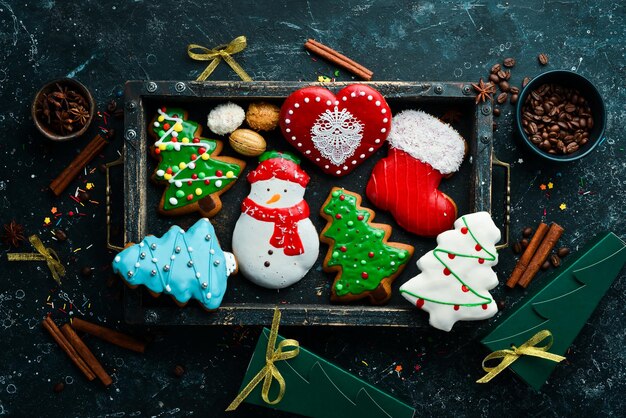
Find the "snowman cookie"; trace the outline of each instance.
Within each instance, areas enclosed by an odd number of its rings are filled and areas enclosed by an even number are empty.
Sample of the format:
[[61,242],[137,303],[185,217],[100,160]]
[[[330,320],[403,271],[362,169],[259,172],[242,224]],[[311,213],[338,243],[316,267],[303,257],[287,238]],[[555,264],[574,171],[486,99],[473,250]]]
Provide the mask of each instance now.
[[260,165],[248,174],[247,178],[251,185],[251,191],[242,204],[242,212],[233,232],[232,247],[243,275],[256,284],[271,289],[280,289],[291,285],[303,278],[318,258],[319,242],[316,231],[309,217],[309,207],[303,196],[310,177],[299,167],[299,160],[291,154],[271,151],[260,155]]

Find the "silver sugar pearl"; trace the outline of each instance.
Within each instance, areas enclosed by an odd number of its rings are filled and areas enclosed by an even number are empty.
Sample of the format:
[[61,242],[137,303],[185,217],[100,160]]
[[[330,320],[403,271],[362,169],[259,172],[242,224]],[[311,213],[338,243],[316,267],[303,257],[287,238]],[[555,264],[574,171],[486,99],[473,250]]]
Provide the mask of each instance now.
[[170,266],[169,265],[165,265],[163,268],[164,271],[167,272],[170,270]]
[[181,252],[181,248],[180,247],[176,247],[175,250],[176,253],[180,253]]
[[221,263],[220,262],[219,260],[215,260],[214,263],[215,266],[217,266]]
[[208,287],[208,283],[204,282],[201,284],[202,289],[207,289]]
[[152,275],[150,276],[156,276],[157,272],[156,270],[152,270],[150,274]]
[[132,271],[128,271],[127,273],[127,277],[129,278],[133,277],[133,273]]
[[193,265],[194,264],[192,260],[189,260],[187,264],[188,267],[192,267]]
[[140,257],[141,259],[145,259],[146,255],[145,251],[144,253],[143,251],[141,254],[140,252]]
[[206,241],[210,241],[211,237],[211,235],[207,234],[205,237],[205,239]]
[[156,250],[157,246],[156,243],[152,243],[154,244],[150,244],[152,245],[150,246],[152,250]]

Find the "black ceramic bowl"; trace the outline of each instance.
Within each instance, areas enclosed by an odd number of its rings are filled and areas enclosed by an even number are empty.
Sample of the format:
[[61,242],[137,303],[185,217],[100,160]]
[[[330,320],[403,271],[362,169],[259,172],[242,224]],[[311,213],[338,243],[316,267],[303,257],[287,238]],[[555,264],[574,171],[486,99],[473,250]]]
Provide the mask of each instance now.
[[[554,70],[539,75],[531,80],[520,93],[516,108],[516,123],[518,134],[521,138],[524,144],[529,148],[531,152],[547,160],[558,162],[566,162],[578,160],[591,153],[594,149],[603,139],[606,123],[606,112],[604,102],[599,92],[593,84],[586,78],[574,72],[563,70]],[[588,142],[580,147],[578,151],[566,155],[550,154],[531,142],[522,125],[522,107],[530,93],[544,84],[556,84],[577,89],[580,93],[587,101],[590,107],[594,123],[589,135]]]

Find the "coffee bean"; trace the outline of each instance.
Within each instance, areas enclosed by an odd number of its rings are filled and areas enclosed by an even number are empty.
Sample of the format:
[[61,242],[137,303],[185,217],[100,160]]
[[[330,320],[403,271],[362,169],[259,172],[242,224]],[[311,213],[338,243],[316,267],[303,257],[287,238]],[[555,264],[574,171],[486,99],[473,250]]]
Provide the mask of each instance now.
[[540,64],[544,66],[548,64],[549,60],[549,57],[544,53],[542,53],[538,55],[538,60]]
[[54,233],[55,238],[59,241],[65,241],[67,240],[67,236],[65,232],[63,230],[59,229],[55,229],[53,233]]
[[185,373],[185,369],[184,367],[180,365],[176,365],[173,370],[174,376],[179,378],[183,376]]
[[550,257],[550,263],[555,267],[559,267],[561,262],[561,261],[558,255],[556,254],[552,254]]
[[497,84],[500,82],[500,78],[495,74],[490,74],[489,79],[492,83]]
[[523,237],[528,238],[530,238],[533,233],[533,229],[531,227],[527,227],[523,229],[522,233]]
[[575,142],[572,142],[568,144],[566,148],[566,153],[570,154],[575,152],[578,151],[580,145]]
[[502,92],[508,92],[508,91],[510,87],[509,83],[506,81],[502,81],[499,83],[499,87]]
[[515,66],[516,62],[514,58],[507,58],[503,61],[503,65],[508,68],[511,68]]
[[513,252],[516,254],[520,254],[522,252],[522,248],[520,242],[515,242],[512,247]]
[[517,103],[518,99],[518,94],[512,94],[510,99],[510,103],[513,105]]
[[493,111],[493,115],[496,116],[500,116],[501,112],[500,108],[496,107],[494,107]]
[[508,80],[506,81],[510,80],[511,76],[511,71],[506,71],[505,74],[505,80]]
[[511,86],[509,90],[511,94],[519,94],[519,90],[520,91],[518,87],[512,86]]
[[529,244],[529,240],[525,238],[521,240],[520,243],[523,249],[526,249],[527,248]]
[[65,386],[63,382],[57,382],[53,387],[53,392],[55,393],[59,393],[63,391]]
[[562,258],[566,256],[570,253],[570,249],[567,247],[562,247],[558,249],[557,254],[558,256]]
[[497,76],[502,80],[506,80],[506,72],[503,70],[501,70],[497,72]]
[[526,85],[530,82],[530,78],[528,77],[524,77],[523,81],[522,82],[522,88],[525,87],[526,87]]
[[491,67],[491,73],[494,74],[498,73],[501,69],[501,66],[498,62]]
[[550,261],[547,260],[542,264],[541,269],[544,270],[548,270],[550,267],[551,266]]
[[508,94],[505,92],[503,92],[498,95],[496,100],[497,102],[497,103],[501,104],[505,103],[508,97]]

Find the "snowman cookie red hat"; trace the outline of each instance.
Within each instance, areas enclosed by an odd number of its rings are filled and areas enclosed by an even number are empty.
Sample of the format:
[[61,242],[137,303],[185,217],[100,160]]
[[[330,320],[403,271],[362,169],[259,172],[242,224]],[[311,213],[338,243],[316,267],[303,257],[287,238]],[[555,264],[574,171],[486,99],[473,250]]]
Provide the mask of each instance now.
[[293,284],[303,278],[316,261],[319,249],[319,242],[316,231],[309,217],[309,207],[303,196],[310,177],[299,167],[299,160],[291,154],[272,151],[261,154],[259,166],[248,175],[248,179],[251,184],[251,191],[242,203],[242,212],[235,226],[232,244],[233,252],[241,257],[239,263],[242,274],[253,282],[261,286],[273,289],[283,288]]
[[339,91],[336,95],[323,87],[307,87],[296,91],[289,96],[282,105],[280,115],[280,125],[284,136],[289,143],[327,174],[341,176],[348,174],[378,149],[388,136],[391,126],[391,111],[383,96],[377,91],[367,85],[352,84]]
[[388,140],[390,147],[388,156],[380,160],[374,168],[366,189],[366,195],[378,208],[390,211],[400,226],[417,235],[433,237],[451,228],[457,215],[456,203],[448,196],[437,189],[443,176],[458,171],[466,151],[465,141],[452,127],[423,112],[414,110],[405,110],[395,116]]

